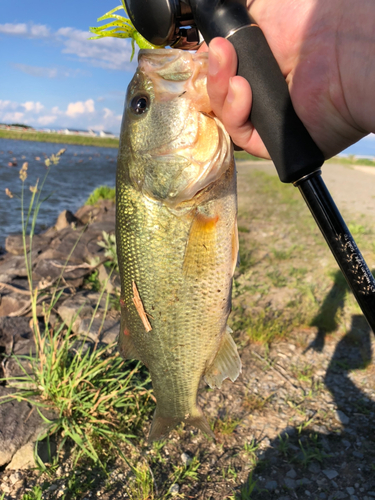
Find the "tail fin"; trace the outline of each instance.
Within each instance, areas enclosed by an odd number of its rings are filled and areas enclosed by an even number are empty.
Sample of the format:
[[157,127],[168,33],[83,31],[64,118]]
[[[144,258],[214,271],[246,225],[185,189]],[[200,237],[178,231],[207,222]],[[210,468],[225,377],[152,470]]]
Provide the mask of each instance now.
[[179,423],[183,422],[188,425],[191,425],[199,429],[204,433],[214,438],[214,435],[206,418],[197,406],[193,416],[187,415],[181,418],[177,417],[164,417],[160,416],[157,405],[154,415],[148,440],[149,443],[160,439],[171,432]]

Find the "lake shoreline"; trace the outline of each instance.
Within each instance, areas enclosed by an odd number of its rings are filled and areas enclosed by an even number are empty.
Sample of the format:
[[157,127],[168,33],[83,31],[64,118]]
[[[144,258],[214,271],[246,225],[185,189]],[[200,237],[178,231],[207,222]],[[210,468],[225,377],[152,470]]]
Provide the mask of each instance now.
[[118,148],[119,144],[119,139],[79,136],[58,134],[56,133],[28,132],[20,132],[16,131],[0,130],[0,139],[18,140],[38,142],[45,142],[61,144],[91,146],[110,148]]

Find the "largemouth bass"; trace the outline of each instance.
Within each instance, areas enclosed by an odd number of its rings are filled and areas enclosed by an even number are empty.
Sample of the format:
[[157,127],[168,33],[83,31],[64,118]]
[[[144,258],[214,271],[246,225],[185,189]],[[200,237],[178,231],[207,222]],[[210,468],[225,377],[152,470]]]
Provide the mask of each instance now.
[[128,88],[120,138],[117,174],[117,215],[116,223],[118,256],[122,287],[121,300],[122,312],[119,349],[124,358],[141,360],[149,369],[157,404],[149,436],[150,441],[159,439],[182,421],[212,435],[212,430],[197,403],[198,386],[202,378],[212,387],[219,387],[225,378],[236,379],[241,370],[241,362],[226,322],[230,312],[232,279],[238,253],[236,180],[232,146],[230,138],[219,120],[213,117],[206,89],[207,55],[203,53],[195,54],[174,49],[140,50],[138,68]]

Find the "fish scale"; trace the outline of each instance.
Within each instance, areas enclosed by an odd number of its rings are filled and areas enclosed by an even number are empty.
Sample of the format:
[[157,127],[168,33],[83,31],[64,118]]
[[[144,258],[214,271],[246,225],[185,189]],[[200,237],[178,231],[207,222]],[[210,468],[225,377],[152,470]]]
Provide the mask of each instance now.
[[[159,439],[182,421],[196,426],[208,434],[212,432],[197,403],[198,386],[203,376],[213,386],[220,386],[224,378],[236,379],[241,367],[239,357],[226,326],[230,308],[233,264],[237,259],[236,213],[237,209],[235,168],[230,140],[220,123],[210,116],[202,116],[194,121],[213,133],[208,137],[192,134],[189,127],[186,136],[176,140],[176,130],[169,126],[171,150],[164,169],[159,158],[152,159],[146,146],[152,144],[153,154],[157,156],[159,147],[161,162],[165,153],[166,130],[160,130],[159,124],[163,102],[171,123],[176,122],[176,128],[183,136],[184,128],[179,125],[184,121],[191,123],[190,115],[200,113],[202,97],[201,78],[205,78],[207,65],[206,57],[173,50],[165,59],[164,54],[169,50],[141,51],[137,73],[128,90],[119,151],[116,200],[117,206],[116,226],[118,253],[122,290],[121,296],[122,314],[119,347],[121,354],[126,358],[140,359],[150,371],[157,404],[149,440]],[[191,71],[187,81],[181,80],[173,88],[177,90],[176,95],[161,93],[162,79],[174,76],[174,61],[182,62],[189,68],[199,66],[197,71]],[[204,181],[206,173],[202,170],[194,185],[195,193],[190,198],[191,186],[186,187],[183,183],[191,182],[191,171],[196,172],[198,168],[218,169],[214,182]],[[132,108],[139,95],[148,101],[148,110],[139,117]],[[194,156],[189,160],[189,150],[202,160],[208,155],[206,163],[195,164]],[[165,185],[174,187],[169,191],[160,189],[160,175]],[[136,307],[134,300],[134,286],[142,303]],[[183,154],[185,172],[181,178],[181,158]],[[149,83],[157,80],[158,94]],[[194,87],[193,76],[198,80],[199,93]],[[163,77],[157,74],[158,67],[163,68]],[[181,199],[185,189],[188,194],[186,199]],[[193,108],[198,96],[198,109]],[[181,95],[187,86],[190,90]],[[216,165],[218,157],[222,164]],[[211,140],[212,148],[206,145]]]

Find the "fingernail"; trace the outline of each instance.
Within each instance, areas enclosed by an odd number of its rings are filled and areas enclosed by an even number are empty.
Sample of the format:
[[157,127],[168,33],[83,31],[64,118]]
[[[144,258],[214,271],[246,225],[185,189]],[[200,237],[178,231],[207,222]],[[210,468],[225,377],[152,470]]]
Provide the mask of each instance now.
[[236,94],[235,88],[234,87],[232,83],[232,78],[229,79],[228,91],[226,99],[227,102],[231,103],[235,100]]
[[221,64],[221,60],[220,56],[213,48],[209,47],[208,71],[209,75],[214,76],[217,74],[220,68]]

